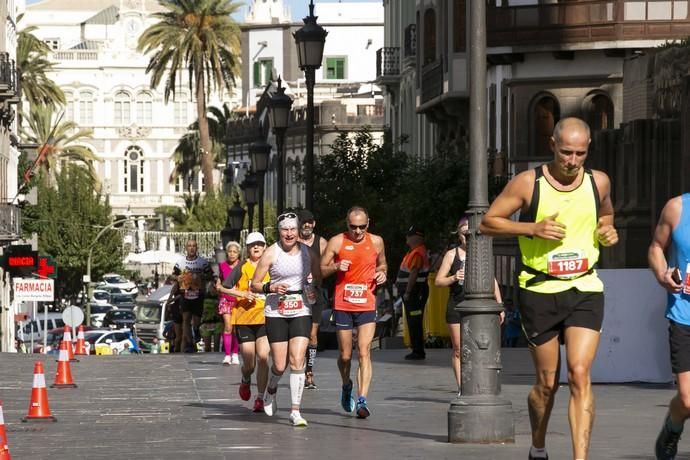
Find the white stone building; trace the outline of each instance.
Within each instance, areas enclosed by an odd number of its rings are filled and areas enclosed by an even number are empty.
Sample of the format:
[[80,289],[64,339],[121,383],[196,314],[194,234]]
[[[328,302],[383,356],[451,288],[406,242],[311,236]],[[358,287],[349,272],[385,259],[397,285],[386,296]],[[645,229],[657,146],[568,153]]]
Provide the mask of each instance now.
[[[35,35],[49,44],[54,51],[49,58],[56,63],[56,72],[49,76],[61,86],[68,100],[64,119],[76,121],[81,127],[92,128],[95,136],[84,144],[103,160],[95,165],[115,215],[147,216],[154,215],[154,208],[164,205],[183,205],[182,196],[189,184],[181,178],[175,185],[168,182],[174,166],[171,155],[179,139],[186,131],[188,125],[196,119],[196,105],[187,82],[180,83],[174,99],[165,105],[162,88],[150,89],[150,75],[144,72],[150,59],[136,51],[139,34],[156,20],[149,15],[162,9],[156,0],[44,0],[27,7],[21,27],[36,26]],[[190,178],[192,191],[200,191],[203,183],[200,175]],[[221,106],[219,97],[212,94],[209,105]],[[221,179],[219,172],[215,183]]]

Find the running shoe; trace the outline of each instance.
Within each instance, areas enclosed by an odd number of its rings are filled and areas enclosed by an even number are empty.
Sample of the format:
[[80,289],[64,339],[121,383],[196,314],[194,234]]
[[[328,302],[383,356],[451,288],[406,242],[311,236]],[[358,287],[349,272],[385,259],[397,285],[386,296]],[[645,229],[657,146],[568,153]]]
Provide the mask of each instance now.
[[257,397],[254,402],[253,412],[257,413],[260,412],[264,412],[264,400],[259,397]]
[[228,366],[232,364],[231,360],[231,356],[229,355],[225,355],[222,362],[223,365],[228,365]]
[[240,363],[239,356],[237,353],[233,353],[231,356],[231,360],[230,364],[235,365],[239,365]]
[[549,458],[547,454],[546,457],[535,457],[530,454],[528,454],[528,460],[548,460]]
[[289,419],[291,424],[296,427],[304,427],[309,426],[307,422],[301,415],[298,411],[294,411],[290,413]]
[[239,394],[241,399],[245,401],[249,400],[251,396],[251,381],[247,382],[243,381],[240,383],[239,390]]
[[272,394],[267,389],[265,393],[263,398],[264,404],[264,412],[269,416],[273,416],[277,411],[277,387]]
[[356,404],[356,413],[358,418],[364,419],[370,416],[371,412],[368,407],[366,398],[364,396],[360,396]]
[[655,453],[657,460],[674,460],[676,455],[678,443],[682,433],[675,433],[668,428],[668,417],[664,422],[655,444]]
[[348,384],[342,386],[341,399],[341,405],[344,410],[349,413],[353,412],[355,408],[355,402],[352,395],[353,384],[351,379]]
[[318,389],[318,388],[313,379],[313,374],[309,374],[306,376],[305,387],[303,388],[308,389]]

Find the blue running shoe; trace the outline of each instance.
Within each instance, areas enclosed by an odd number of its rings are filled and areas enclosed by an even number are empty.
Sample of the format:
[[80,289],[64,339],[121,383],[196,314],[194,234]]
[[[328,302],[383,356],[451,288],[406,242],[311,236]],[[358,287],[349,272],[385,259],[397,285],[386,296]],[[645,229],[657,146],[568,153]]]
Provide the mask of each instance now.
[[366,398],[364,396],[360,396],[356,404],[356,413],[358,418],[364,419],[370,416],[371,412],[368,407]]
[[352,397],[352,393],[353,385],[351,379],[348,384],[342,386],[341,399],[341,405],[344,410],[349,413],[353,412],[355,408],[355,402]]

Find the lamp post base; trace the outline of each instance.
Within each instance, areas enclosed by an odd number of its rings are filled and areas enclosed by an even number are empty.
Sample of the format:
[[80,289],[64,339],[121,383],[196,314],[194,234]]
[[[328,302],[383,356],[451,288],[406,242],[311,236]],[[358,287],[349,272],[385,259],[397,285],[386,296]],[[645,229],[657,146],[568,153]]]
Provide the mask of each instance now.
[[512,403],[492,395],[470,395],[457,398],[451,402],[448,412],[448,443],[514,443],[514,429],[512,407]]

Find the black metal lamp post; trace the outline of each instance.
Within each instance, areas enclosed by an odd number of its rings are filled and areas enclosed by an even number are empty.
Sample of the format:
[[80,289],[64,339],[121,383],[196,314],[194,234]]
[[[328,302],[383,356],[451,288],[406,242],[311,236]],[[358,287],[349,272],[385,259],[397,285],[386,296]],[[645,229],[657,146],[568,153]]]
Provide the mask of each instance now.
[[253,221],[254,207],[258,201],[259,185],[256,176],[252,171],[246,175],[240,187],[243,190],[244,196],[248,211],[248,231],[253,232]]
[[246,211],[241,206],[239,201],[236,198],[233,206],[228,209],[228,216],[225,228],[221,230],[221,240],[224,250],[229,241],[239,241],[241,231],[243,224]]
[[311,0],[309,7],[310,15],[302,19],[305,25],[293,34],[296,44],[300,70],[304,70],[307,90],[307,122],[305,168],[306,179],[305,188],[306,197],[305,202],[305,208],[313,210],[313,194],[314,176],[313,172],[314,160],[314,100],[315,70],[321,67],[325,40],[328,33],[324,28],[317,24],[317,18],[314,14],[314,7],[313,0]]
[[470,114],[470,196],[469,200],[470,230],[465,268],[466,272],[464,284],[466,297],[456,308],[461,314],[462,342],[462,369],[461,396],[452,401],[448,413],[448,442],[469,443],[497,443],[514,442],[514,428],[511,402],[500,397],[500,375],[501,367],[499,314],[503,308],[493,299],[494,275],[494,261],[492,253],[492,239],[478,232],[480,223],[488,208],[488,184],[486,139],[487,135],[486,116],[487,107],[486,84],[486,2],[474,1],[470,3]]
[[285,89],[282,85],[282,81],[279,76],[276,93],[272,96],[269,104],[270,108],[269,117],[276,139],[278,160],[277,169],[277,212],[279,215],[283,213],[285,206],[285,160],[284,143],[286,131],[289,124],[290,112],[293,101],[290,97],[285,94]]
[[259,208],[258,231],[264,233],[264,176],[268,168],[269,158],[270,157],[271,145],[261,139],[249,145],[249,151],[252,167],[258,182],[258,200]]

